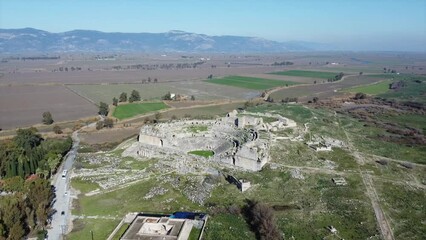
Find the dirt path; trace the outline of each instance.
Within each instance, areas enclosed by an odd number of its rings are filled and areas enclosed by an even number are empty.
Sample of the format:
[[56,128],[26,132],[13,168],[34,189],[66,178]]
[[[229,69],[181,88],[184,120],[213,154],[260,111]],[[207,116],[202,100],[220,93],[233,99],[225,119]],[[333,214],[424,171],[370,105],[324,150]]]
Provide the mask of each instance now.
[[[386,218],[380,204],[379,198],[373,183],[371,175],[366,172],[361,170],[360,166],[365,164],[365,160],[363,156],[354,146],[352,141],[347,133],[347,131],[342,127],[343,130],[347,139],[348,148],[358,163],[358,168],[364,185],[366,189],[366,193],[370,200],[375,213],[376,219],[380,229],[382,235],[385,240],[393,240],[395,239],[391,228],[389,222]],[[340,125],[342,125],[339,120]]]

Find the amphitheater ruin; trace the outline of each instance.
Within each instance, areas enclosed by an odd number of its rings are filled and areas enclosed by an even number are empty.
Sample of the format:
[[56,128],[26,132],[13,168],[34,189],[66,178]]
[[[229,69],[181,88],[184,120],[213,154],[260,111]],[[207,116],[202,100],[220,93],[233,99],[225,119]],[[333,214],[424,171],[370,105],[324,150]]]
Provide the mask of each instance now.
[[292,120],[277,114],[241,112],[234,110],[223,117],[212,120],[182,120],[143,126],[140,131],[138,141],[123,152],[123,156],[154,158],[166,158],[173,156],[182,159],[196,158],[202,160],[206,158],[191,154],[194,151],[203,151],[212,153],[206,161],[219,163],[229,167],[241,168],[246,170],[255,171],[259,171],[270,159],[270,152],[271,138],[270,133],[282,129],[296,127],[296,123]]

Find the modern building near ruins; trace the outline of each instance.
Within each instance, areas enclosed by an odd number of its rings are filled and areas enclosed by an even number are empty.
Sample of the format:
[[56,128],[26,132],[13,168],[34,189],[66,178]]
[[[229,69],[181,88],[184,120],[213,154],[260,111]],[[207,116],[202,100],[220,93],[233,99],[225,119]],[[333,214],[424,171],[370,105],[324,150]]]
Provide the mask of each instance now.
[[192,224],[185,219],[174,219],[167,217],[158,217],[138,216],[132,223],[129,228],[120,240],[172,240],[184,240],[188,239],[190,233],[192,228]]
[[131,224],[120,238],[122,240],[186,240],[190,238],[192,228],[195,228],[199,230],[194,232],[192,237],[198,239],[202,234],[207,216],[203,213],[181,212],[177,212],[170,215],[135,213],[129,213],[117,227],[109,237],[108,240],[115,238],[123,224]]
[[[168,154],[179,155],[183,157],[187,157],[189,152],[199,150],[211,151],[215,154],[207,160],[214,161],[253,171],[259,171],[269,160],[270,140],[265,133],[261,138],[261,132],[276,131],[281,128],[292,127],[296,126],[295,122],[279,115],[252,113],[248,113],[244,112],[240,115],[235,109],[224,117],[213,120],[184,120],[158,124],[154,125],[146,125],[141,128],[138,141],[126,154],[131,155],[137,155],[147,157],[161,157]],[[275,118],[275,121],[264,123],[263,117]]]

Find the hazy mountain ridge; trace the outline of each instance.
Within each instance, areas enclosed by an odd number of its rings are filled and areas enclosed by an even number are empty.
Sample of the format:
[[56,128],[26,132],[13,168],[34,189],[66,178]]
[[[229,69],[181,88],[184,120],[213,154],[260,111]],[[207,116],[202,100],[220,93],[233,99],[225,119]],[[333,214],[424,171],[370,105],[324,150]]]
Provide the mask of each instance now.
[[109,33],[91,30],[76,30],[59,33],[51,33],[46,31],[30,28],[22,29],[0,29],[0,52],[5,53],[44,52],[76,52],[80,51],[91,52],[133,51],[140,52],[218,52],[233,53],[256,52],[275,52],[298,51],[332,50],[328,45],[309,42],[300,42],[296,41],[288,42],[278,42],[256,37],[230,36],[212,36],[175,30],[163,33],[127,33],[113,32]]

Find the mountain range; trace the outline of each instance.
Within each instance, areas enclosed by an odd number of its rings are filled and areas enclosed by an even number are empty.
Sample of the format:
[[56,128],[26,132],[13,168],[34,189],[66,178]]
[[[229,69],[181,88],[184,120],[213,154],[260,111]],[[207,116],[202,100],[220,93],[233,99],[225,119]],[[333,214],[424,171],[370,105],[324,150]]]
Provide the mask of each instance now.
[[267,53],[297,51],[312,51],[333,50],[331,46],[324,44],[309,42],[298,41],[284,42],[278,42],[256,37],[234,36],[211,36],[203,34],[199,34],[176,30],[163,33],[127,33],[113,32],[109,33],[91,30],[76,30],[59,33],[53,33],[32,28],[24,28],[22,29],[0,29],[0,52],[8,54],[21,53],[81,52],[181,52],[242,53],[253,53],[260,52]]

